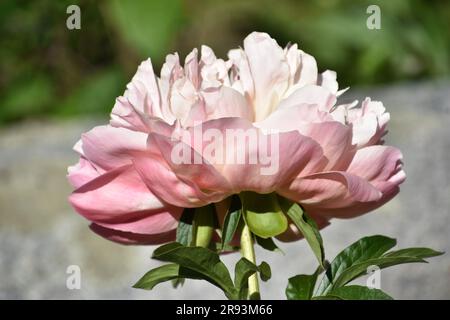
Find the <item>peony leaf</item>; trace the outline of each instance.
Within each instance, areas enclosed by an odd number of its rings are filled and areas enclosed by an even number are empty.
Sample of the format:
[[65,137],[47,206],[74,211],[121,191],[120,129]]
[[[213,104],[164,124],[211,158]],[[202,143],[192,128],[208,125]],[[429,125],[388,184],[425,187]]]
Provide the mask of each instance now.
[[371,236],[362,238],[351,245],[338,254],[327,269],[327,276],[324,276],[316,292],[316,295],[326,295],[333,286],[332,282],[333,282],[348,268],[352,266],[366,261],[372,259],[376,259],[382,255],[396,244],[396,240],[394,239],[379,235]]
[[142,289],[149,290],[153,289],[157,284],[168,281],[172,280],[172,281],[180,279],[188,278],[195,279],[203,279],[202,275],[194,272],[194,271],[181,267],[177,264],[168,264],[153,269],[147,272],[133,287]]
[[238,291],[238,299],[246,299],[247,295],[248,283],[248,278],[256,272],[258,271],[258,267],[247,259],[243,257],[236,263],[235,268],[235,286]]
[[421,258],[415,257],[379,257],[381,258],[370,259],[350,266],[346,268],[341,272],[339,276],[335,277],[331,286],[331,290],[341,287],[358,277],[366,273],[368,268],[371,266],[376,266],[381,269],[395,265],[408,263],[427,262]]
[[193,233],[193,227],[194,209],[190,208],[188,208],[184,210],[179,222],[178,225],[176,232],[176,242],[180,243],[183,245],[188,246],[192,245]]
[[[176,241],[186,246],[193,245],[193,222],[195,210],[191,208],[186,208],[184,210],[177,227],[176,234]],[[172,287],[176,288],[183,285],[185,280],[184,278],[177,278],[172,280]]]
[[363,286],[355,285],[351,285],[333,289],[327,296],[314,297],[314,299],[320,300],[325,299],[354,300],[393,300],[393,298],[381,290],[377,289],[373,289]]
[[232,240],[239,225],[241,219],[242,207],[239,197],[233,195],[231,202],[230,208],[229,208],[224,220],[224,223],[222,231],[222,248],[225,248]]
[[318,275],[320,274],[323,269],[320,266],[313,274],[309,275],[299,275],[292,277],[288,279],[288,285],[285,292],[288,300],[309,300],[312,298],[314,290]]
[[252,233],[262,238],[269,238],[281,234],[287,229],[288,225],[287,219],[280,208],[276,194],[265,194],[263,195],[252,192],[241,192],[240,197],[243,208],[243,213],[245,221]]
[[396,251],[392,251],[385,254],[384,257],[410,257],[423,258],[427,258],[437,256],[444,254],[444,252],[442,252],[436,251],[430,248],[425,248],[419,247],[417,248],[411,248],[401,249]]
[[262,280],[265,281],[269,280],[271,276],[271,271],[270,267],[266,262],[262,262],[258,267],[253,263],[247,259],[243,257],[236,263],[235,270],[235,287],[238,293],[237,299],[246,299],[247,295],[248,285],[248,278],[256,272],[259,272]]
[[311,275],[299,275],[289,278],[288,283],[286,290],[286,295],[288,300],[309,300],[311,299],[317,277],[317,274]]
[[269,251],[275,251],[284,254],[284,253],[275,243],[273,239],[274,238],[269,238],[265,239],[257,236],[255,236],[255,239],[258,245],[259,245],[263,248]]
[[174,242],[162,246],[156,249],[153,253],[153,258],[161,261],[170,262],[178,264],[182,267],[193,271],[197,274],[201,274],[204,279],[221,288],[227,295],[227,296],[235,294],[235,289],[228,270],[224,263],[219,258],[218,254],[206,248],[200,247],[186,247],[178,243]]
[[298,204],[280,196],[278,198],[283,211],[293,222],[304,236],[316,257],[319,262],[320,266],[325,269],[325,254],[323,246],[323,241],[319,231],[315,222],[305,214],[303,210]]
[[261,280],[265,282],[269,280],[270,279],[272,275],[270,265],[264,261],[258,266],[258,272],[259,270]]

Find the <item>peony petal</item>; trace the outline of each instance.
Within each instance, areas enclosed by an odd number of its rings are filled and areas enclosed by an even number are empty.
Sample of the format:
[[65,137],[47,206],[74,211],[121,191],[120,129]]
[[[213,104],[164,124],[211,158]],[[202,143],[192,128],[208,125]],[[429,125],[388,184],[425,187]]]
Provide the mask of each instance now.
[[95,222],[109,222],[119,223],[124,222],[153,213],[159,213],[171,209],[151,193],[142,181],[132,165],[126,165],[110,171],[96,178],[77,189],[70,195],[69,200],[74,209],[88,219]]
[[[401,170],[401,165],[402,155],[399,149],[393,147],[376,145],[363,148],[358,150],[355,155],[347,171],[350,173],[357,175],[373,183],[383,181],[387,181],[395,174]],[[404,181],[396,181],[400,183]]]
[[324,155],[328,161],[326,167],[322,169],[324,171],[337,170],[346,170],[356,151],[356,147],[352,143],[352,130],[351,128],[336,121],[328,121],[332,117],[323,114],[325,112],[318,111],[316,105],[299,105],[286,108],[277,109],[270,117],[254,125],[266,131],[277,129],[283,132],[296,130],[303,135],[311,138],[315,141],[322,147]]
[[144,234],[156,234],[176,229],[180,217],[182,212],[183,208],[170,208],[170,212],[163,211],[140,216],[137,217],[129,221],[118,223],[111,223],[101,222],[97,221],[96,224],[107,228],[120,231],[137,233]]
[[302,204],[308,213],[317,211],[310,211],[310,208],[320,209],[333,208],[339,208],[346,207],[357,202],[365,202],[376,201],[381,198],[382,193],[368,182],[360,177],[345,172],[333,171],[317,173],[311,175],[297,178],[286,188],[279,191],[280,195]]
[[117,128],[107,125],[105,126],[99,126],[82,135],[82,145],[83,153],[87,159],[89,159],[94,166],[105,171],[110,170],[123,165],[130,164],[132,155],[146,149],[147,134],[122,128]]
[[362,147],[377,144],[379,144],[381,139],[386,132],[386,127],[390,117],[389,113],[386,113],[383,104],[377,101],[371,101],[370,98],[366,98],[363,102],[361,108],[353,108],[348,110],[348,117],[349,123],[351,123],[353,127],[353,143],[358,145],[358,147]]
[[321,74],[318,83],[320,86],[324,87],[334,94],[337,94],[338,90],[338,82],[336,81],[337,77],[337,75],[335,71],[327,70]]
[[283,49],[266,33],[260,33],[254,32],[245,38],[244,43],[244,49],[248,62],[254,85],[254,96],[253,98],[256,121],[262,120],[270,114],[276,106],[279,100],[287,89],[289,82],[289,69]]
[[368,212],[374,210],[393,198],[399,191],[399,185],[404,182],[406,176],[402,168],[401,162],[402,156],[399,150],[393,147],[381,146],[370,146],[358,150],[348,169],[348,174],[357,175],[368,182],[381,193],[380,199],[359,199],[356,201],[347,203],[345,206],[310,206],[306,205],[305,208],[311,212],[329,217],[347,218],[351,218]]
[[70,183],[73,187],[78,188],[83,185],[99,176],[99,172],[92,165],[87,159],[82,156],[77,164],[68,168],[68,173],[67,177]]
[[124,95],[118,98],[111,114],[111,125],[118,127],[123,127],[138,131],[145,131],[145,117],[155,117],[162,118],[163,114],[161,110],[161,101],[160,92],[154,72],[151,60],[147,59],[140,64],[135,75],[128,85]]
[[319,106],[319,110],[328,112],[334,105],[336,101],[336,96],[325,88],[315,85],[308,85],[300,88],[292,92],[291,94],[281,101],[278,107],[280,109],[284,108],[288,108],[302,104],[314,104]]
[[237,91],[231,88],[225,87],[221,87],[216,94],[210,94],[210,92],[204,92],[203,95],[204,96],[206,105],[213,106],[213,108],[209,108],[214,110],[213,114],[207,120],[229,117],[237,117],[246,119],[253,122],[254,116],[254,112],[243,95]]
[[196,132],[214,133],[199,144],[193,139],[190,144],[210,163],[226,178],[231,185],[234,193],[246,190],[262,193],[267,193],[275,191],[279,185],[291,180],[301,173],[307,174],[324,166],[321,148],[317,143],[295,131],[290,132],[265,134],[243,118],[223,118],[209,121],[190,129],[190,137],[195,137]]
[[[169,138],[156,134],[150,134],[148,144],[149,146],[147,152],[139,155],[134,158],[134,164],[137,170],[148,187],[153,193],[165,201],[179,207],[196,207],[203,206],[212,202],[220,201],[228,195],[226,189],[227,181],[209,164],[201,161],[201,156],[195,154],[191,148],[179,141],[173,141]],[[192,157],[196,157],[200,160],[198,164],[190,164],[195,162],[187,163],[189,164],[179,163],[171,159],[173,146],[181,144],[185,150],[191,152]]]
[[157,245],[173,241],[175,241],[176,235],[176,230],[174,230],[162,233],[149,235],[150,234],[142,234],[129,232],[125,232],[107,228],[101,226],[94,223],[90,225],[91,230],[97,234],[111,241],[116,242],[121,244],[132,245]]
[[321,170],[326,171],[336,171],[345,170],[350,163],[356,151],[356,146],[352,144],[352,132],[351,128],[335,121],[326,121],[328,122],[314,123],[308,125],[300,126],[299,132],[304,135],[311,138],[318,143],[322,147],[324,155],[328,161],[327,165]]

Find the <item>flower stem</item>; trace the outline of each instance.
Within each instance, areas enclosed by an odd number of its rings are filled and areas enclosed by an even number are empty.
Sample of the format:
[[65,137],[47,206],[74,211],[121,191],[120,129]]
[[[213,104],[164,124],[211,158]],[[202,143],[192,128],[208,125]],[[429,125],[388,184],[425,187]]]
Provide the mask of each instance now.
[[[250,230],[246,224],[245,224],[242,231],[241,236],[241,255],[256,265],[256,261],[253,243],[253,236]],[[260,300],[260,293],[257,272],[249,277],[248,282],[248,296],[250,300]]]
[[209,206],[205,207],[197,208],[194,218],[193,245],[196,246],[203,247],[207,248],[211,241],[212,236],[214,229],[214,214]]

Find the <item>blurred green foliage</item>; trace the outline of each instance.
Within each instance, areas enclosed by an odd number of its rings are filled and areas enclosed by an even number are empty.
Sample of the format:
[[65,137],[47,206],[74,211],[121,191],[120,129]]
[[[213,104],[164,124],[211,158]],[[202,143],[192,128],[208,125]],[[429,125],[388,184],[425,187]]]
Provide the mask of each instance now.
[[[282,45],[296,41],[303,50],[315,56],[321,70],[328,69],[336,70],[342,86],[368,85],[398,81],[447,76],[450,74],[450,1],[428,0],[393,0],[376,1],[326,0],[306,1],[284,0],[271,1],[267,0],[105,0],[101,1],[85,0],[2,0],[0,4],[0,29],[2,33],[0,40],[0,124],[38,116],[65,117],[79,115],[106,115],[112,106],[115,98],[122,93],[141,60],[151,56],[155,70],[159,69],[167,53],[177,51],[184,56],[194,47],[206,44],[212,47],[218,55],[224,57],[229,49],[241,45],[244,37],[252,31],[267,31]],[[366,26],[367,8],[372,3],[381,7],[381,30],[369,30]],[[72,3],[81,7],[81,30],[66,29],[67,8]]]

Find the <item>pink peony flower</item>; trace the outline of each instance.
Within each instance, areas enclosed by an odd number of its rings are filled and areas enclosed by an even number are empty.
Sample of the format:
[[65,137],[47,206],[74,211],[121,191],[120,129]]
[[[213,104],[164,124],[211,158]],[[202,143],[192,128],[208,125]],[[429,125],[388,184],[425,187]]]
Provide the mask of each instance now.
[[[76,189],[69,198],[75,210],[92,222],[91,228],[106,238],[123,243],[156,244],[174,240],[177,224],[184,208],[195,208],[214,203],[220,220],[226,211],[230,196],[247,190],[261,194],[276,193],[300,204],[322,228],[333,218],[351,218],[368,212],[384,204],[399,192],[399,185],[405,180],[400,151],[393,147],[381,145],[389,117],[382,103],[365,99],[361,106],[336,104],[337,99],[345,90],[339,91],[334,71],[318,72],[315,59],[297,48],[296,44],[282,48],[267,34],[254,32],[245,39],[243,49],[230,50],[226,61],[216,57],[210,48],[202,46],[200,56],[195,48],[187,57],[182,67],[177,54],[168,55],[158,78],[155,74],[150,60],[143,61],[122,97],[117,98],[109,125],[96,127],[82,136],[74,148],[80,155],[79,163],[69,169],[68,179]],[[300,238],[298,230],[292,224],[278,239],[290,241]],[[271,168],[262,159],[267,147],[275,165]],[[240,144],[227,136],[231,133],[246,133]],[[201,140],[196,139],[196,132],[204,133]]]

